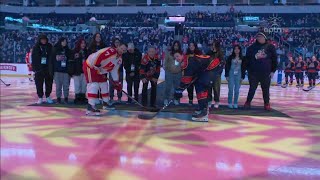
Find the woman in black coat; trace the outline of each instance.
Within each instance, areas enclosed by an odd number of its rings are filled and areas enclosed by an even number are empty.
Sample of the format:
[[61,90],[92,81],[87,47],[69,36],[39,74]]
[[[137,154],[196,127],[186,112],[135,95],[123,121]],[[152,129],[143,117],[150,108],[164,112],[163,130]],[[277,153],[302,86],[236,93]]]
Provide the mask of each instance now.
[[70,74],[71,74],[68,67],[69,66],[69,62],[73,59],[72,57],[72,53],[67,44],[67,39],[63,37],[59,39],[59,40],[55,45],[50,59],[52,66],[49,66],[49,70],[50,74],[54,76],[54,80],[56,85],[56,89],[57,103],[60,104],[61,102],[62,91],[63,89],[64,99],[64,103],[67,104],[68,102],[69,91],[70,81]]
[[228,95],[228,107],[232,109],[233,108],[237,109],[238,107],[239,90],[240,90],[241,83],[245,77],[245,70],[246,72],[245,66],[246,64],[245,59],[242,54],[242,50],[240,45],[235,45],[233,48],[232,54],[227,58],[226,62],[225,71],[225,75],[226,79],[228,82],[228,90],[229,88]]
[[85,63],[88,56],[88,53],[86,41],[82,38],[76,42],[76,43],[75,47],[73,51],[73,61],[71,61],[70,65],[71,69],[71,73],[73,77],[74,81],[74,85],[75,99],[74,103],[76,104],[87,103],[86,94],[86,87],[87,85],[83,70],[83,63]]
[[[35,82],[37,91],[38,99],[39,97],[37,104],[42,104],[44,94],[45,94],[46,99],[46,102],[50,104],[53,103],[52,98],[51,100],[50,95],[52,91],[53,77],[49,72],[49,66],[53,66],[49,60],[51,53],[52,49],[52,45],[48,42],[48,39],[46,35],[42,34],[38,36],[38,40],[35,46],[33,47],[33,51],[31,55],[32,61],[32,70],[34,71],[35,75]],[[45,84],[45,93],[44,92],[43,87],[44,82]]]

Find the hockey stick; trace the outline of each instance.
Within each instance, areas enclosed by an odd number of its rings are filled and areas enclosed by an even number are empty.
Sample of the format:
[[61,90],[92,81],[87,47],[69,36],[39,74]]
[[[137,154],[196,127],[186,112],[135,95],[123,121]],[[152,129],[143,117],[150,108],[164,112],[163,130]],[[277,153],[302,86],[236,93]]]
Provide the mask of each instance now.
[[320,82],[318,83],[314,86],[308,89],[302,89],[303,91],[308,92],[313,89],[318,85],[320,84]]
[[[155,112],[160,110],[157,108],[149,108],[145,106],[144,106],[134,98],[127,93],[127,92],[122,89],[121,91],[125,94],[127,94],[125,95],[137,104],[137,105],[148,111]],[[110,82],[114,85],[115,84],[113,80],[109,79],[108,78],[109,82]]]
[[[152,119],[157,116],[157,115],[168,107],[174,100],[175,99],[171,99],[168,103],[169,104],[164,105],[160,110],[153,114],[139,114],[138,117],[140,119],[148,120]],[[196,77],[195,79],[193,79],[189,85],[185,88],[184,87],[183,91],[191,86],[197,79]]]
[[12,84],[7,84],[1,79],[0,79],[2,83],[6,86],[10,86]]

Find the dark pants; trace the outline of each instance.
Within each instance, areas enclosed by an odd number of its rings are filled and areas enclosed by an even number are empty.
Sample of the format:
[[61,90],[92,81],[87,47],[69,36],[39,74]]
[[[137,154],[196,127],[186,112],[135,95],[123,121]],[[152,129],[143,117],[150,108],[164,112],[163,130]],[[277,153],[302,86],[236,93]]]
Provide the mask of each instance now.
[[[212,101],[213,98],[215,102],[220,102],[220,96],[221,80],[221,76],[219,73],[215,78],[214,76],[213,84],[212,88],[209,88],[208,93],[208,100],[209,102]],[[212,99],[212,92],[213,91],[214,96]]]
[[287,85],[289,81],[289,76],[290,78],[290,84],[294,83],[293,82],[293,72],[285,72],[285,80]]
[[315,86],[316,79],[317,73],[318,72],[312,73],[309,72],[308,75],[309,82],[309,86]]
[[295,74],[296,80],[298,85],[302,84],[303,86],[304,82],[303,72],[298,72],[296,73]]
[[39,98],[43,98],[44,92],[43,87],[44,82],[45,84],[45,96],[48,97],[49,97],[52,91],[53,77],[46,71],[40,71],[36,73],[35,74],[35,81],[37,92],[37,94]]
[[143,106],[147,106],[148,104],[148,86],[149,82],[151,83],[151,93],[150,106],[155,106],[156,102],[157,88],[157,83],[153,82],[153,81],[148,81],[147,83],[143,83],[142,96],[142,102]]
[[194,87],[195,89],[194,84],[191,84],[193,85],[189,85],[191,86],[187,88],[188,95],[189,101],[193,101]]
[[[109,91],[110,95],[110,97],[112,100],[114,96],[114,92],[115,90],[113,86],[113,83],[110,83],[110,93]],[[123,85],[123,74],[124,73],[120,72],[119,77],[119,83],[120,81]],[[118,99],[121,99],[122,95],[122,91],[117,91],[117,95]],[[111,75],[110,73],[109,76],[110,80],[114,80],[113,79]]]
[[215,81],[211,81],[213,80],[217,73],[214,71],[203,71],[198,75],[198,79],[197,79],[194,84],[197,96],[198,103],[199,107],[200,110],[207,109],[208,107],[208,100],[209,94],[207,93],[211,91],[208,89],[212,89],[212,86],[214,86]]
[[248,77],[249,79],[249,85],[250,85],[248,94],[247,98],[247,102],[251,102],[254,96],[259,83],[260,83],[263,94],[264,103],[266,104],[269,103],[270,99],[270,95],[269,93],[271,80],[269,76],[270,75],[250,75],[250,73]]
[[[127,86],[127,91],[130,96],[132,96],[132,89],[134,89],[134,98],[137,102],[139,99],[139,87],[140,81],[139,77],[134,76],[132,77],[128,75],[126,76]],[[132,101],[129,97],[128,102],[132,102]]]

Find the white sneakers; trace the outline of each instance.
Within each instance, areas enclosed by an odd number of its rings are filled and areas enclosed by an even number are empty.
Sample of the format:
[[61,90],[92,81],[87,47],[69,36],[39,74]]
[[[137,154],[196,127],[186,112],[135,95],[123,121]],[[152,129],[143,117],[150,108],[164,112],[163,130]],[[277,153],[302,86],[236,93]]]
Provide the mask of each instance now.
[[218,109],[219,107],[219,102],[215,102],[214,107],[214,108]]
[[[54,103],[52,99],[49,97],[47,97],[45,102],[49,104],[53,104]],[[38,104],[43,104],[43,102],[44,102],[42,98],[39,98],[37,102],[35,103]]]
[[46,100],[48,104],[53,104],[53,100],[49,97],[47,97]]
[[[219,102],[215,102],[214,107],[214,108],[218,109],[219,107]],[[208,103],[208,107],[211,107],[212,103],[212,101],[209,101]]]
[[43,102],[42,98],[39,98],[36,104],[42,104]]

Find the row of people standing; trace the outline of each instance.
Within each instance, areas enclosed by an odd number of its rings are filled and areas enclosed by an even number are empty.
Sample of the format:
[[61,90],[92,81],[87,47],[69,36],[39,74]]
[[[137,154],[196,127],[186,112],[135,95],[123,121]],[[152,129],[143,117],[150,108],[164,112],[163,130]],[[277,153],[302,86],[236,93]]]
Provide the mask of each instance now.
[[[98,33],[94,35],[93,40],[86,51],[86,42],[81,38],[77,43],[75,50],[70,50],[67,45],[67,39],[61,38],[56,45],[52,48],[45,35],[41,35],[38,42],[35,46],[32,55],[32,63],[35,75],[39,103],[42,103],[43,94],[43,83],[46,83],[46,99],[48,103],[52,103],[50,96],[52,89],[52,84],[53,76],[57,84],[56,95],[59,104],[61,102],[62,90],[64,95],[64,102],[68,102],[70,79],[71,75],[75,77],[75,83],[76,101],[85,101],[85,90],[86,82],[83,74],[82,65],[89,55],[105,47],[100,34]],[[230,108],[237,108],[238,104],[239,90],[241,81],[244,77],[244,73],[246,69],[253,74],[258,71],[262,70],[266,72],[263,76],[263,83],[259,75],[260,74],[249,77],[250,87],[246,105],[249,106],[259,82],[262,84],[265,98],[265,104],[269,104],[269,92],[264,89],[269,89],[270,85],[270,76],[273,75],[274,57],[274,49],[270,46],[266,46],[266,37],[262,34],[256,37],[263,37],[263,42],[251,47],[252,50],[246,57],[253,59],[265,59],[267,57],[272,59],[272,66],[267,63],[268,67],[262,66],[255,61],[248,63],[246,68],[242,55],[240,46],[235,46],[232,55],[224,62],[223,53],[217,40],[212,46],[212,50],[206,54],[214,58],[222,60],[217,69],[217,76],[212,79],[214,85],[209,89],[208,102],[211,107],[212,99],[215,101],[214,107],[218,109],[220,99],[221,77],[224,66],[226,66],[226,76],[229,83],[229,92],[228,103]],[[149,47],[147,54],[143,58],[141,53],[130,42],[128,45],[128,52],[123,55],[123,63],[120,68],[120,76],[123,74],[123,67],[126,71],[126,79],[128,86],[128,94],[132,97],[132,87],[134,90],[134,99],[138,100],[139,85],[141,80],[143,84],[142,99],[143,105],[148,106],[147,90],[149,81],[151,84],[151,93],[150,106],[155,106],[157,93],[157,84],[160,73],[160,60],[156,53],[155,47]],[[165,79],[164,104],[168,103],[168,99],[171,99],[171,90],[178,86],[182,75],[181,65],[173,56],[175,52],[181,52],[181,45],[179,41],[175,41],[171,47],[171,51],[167,53],[164,61]],[[186,56],[201,55],[196,43],[190,42]],[[189,95],[189,103],[193,104],[193,91],[194,87],[190,86],[188,89]],[[119,39],[114,39],[112,46],[116,48],[120,41]],[[112,101],[114,91],[111,82],[110,93],[110,98]],[[118,91],[118,100],[121,100],[122,92]],[[175,104],[179,105],[179,100],[175,100]],[[213,91],[214,97],[212,98],[212,93],[209,91]],[[272,51],[270,56],[267,52]],[[120,82],[123,78],[120,77]]]
[[[35,73],[35,81],[37,89],[38,100],[37,104],[41,104],[44,100],[43,98],[44,94],[43,85],[45,83],[46,90],[45,91],[46,103],[53,103],[53,102],[50,96],[52,89],[53,79],[56,85],[56,91],[57,103],[68,103],[69,99],[69,90],[71,77],[74,77],[75,97],[75,103],[82,103],[87,102],[86,93],[87,85],[83,69],[83,64],[90,55],[106,47],[102,40],[101,35],[98,33],[93,36],[93,39],[88,48],[85,39],[79,39],[76,43],[75,47],[72,51],[68,46],[67,39],[63,37],[53,46],[48,42],[48,38],[44,35],[40,35],[32,53],[32,66]],[[156,54],[156,47],[149,47],[147,53],[142,58],[142,54],[132,43],[128,43],[128,52],[124,54],[122,58],[123,60],[119,69],[119,81],[123,83],[123,69],[126,69],[126,77],[128,94],[132,97],[132,89],[134,89],[134,97],[137,102],[139,99],[139,90],[140,80],[143,82],[142,103],[147,106],[148,104],[147,92],[148,86],[148,82],[151,82],[152,89],[151,93],[150,106],[155,106],[156,100],[156,95],[157,83],[160,73],[161,62],[159,58]],[[113,104],[114,91],[116,91],[111,82],[108,95],[110,98],[110,104]],[[120,39],[115,38],[112,43],[112,48],[117,48],[120,44]],[[122,92],[123,91],[117,90],[118,101],[121,102]],[[105,78],[112,80],[112,76],[110,75]],[[128,99],[128,103],[132,103],[132,99]]]
[[[45,94],[45,101],[51,104],[53,102],[50,96],[52,91],[53,79],[56,85],[56,93],[57,103],[68,103],[69,99],[69,90],[71,77],[74,77],[75,97],[75,103],[83,103],[87,102],[86,95],[86,81],[83,72],[82,66],[89,55],[105,47],[104,43],[102,42],[101,35],[98,33],[93,36],[94,37],[88,48],[85,39],[79,39],[76,43],[75,47],[72,51],[69,47],[67,39],[63,37],[60,38],[57,43],[53,46],[49,43],[47,36],[43,34],[39,36],[36,44],[33,48],[33,51],[31,55],[32,59],[32,69],[35,74],[35,82],[37,90],[38,100],[38,104],[43,103]],[[43,86],[45,83],[45,92]],[[64,99],[62,100],[62,93]]]
[[295,75],[296,80],[297,84],[296,86],[299,87],[303,87],[304,85],[304,72],[307,74],[309,82],[309,88],[310,88],[316,85],[316,79],[318,75],[318,71],[320,71],[320,64],[315,55],[313,55],[311,59],[309,59],[306,61],[304,61],[302,56],[299,56],[295,62],[292,56],[288,56],[288,61],[284,63],[285,68],[285,84],[284,82],[283,86],[293,85],[293,76]]

